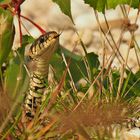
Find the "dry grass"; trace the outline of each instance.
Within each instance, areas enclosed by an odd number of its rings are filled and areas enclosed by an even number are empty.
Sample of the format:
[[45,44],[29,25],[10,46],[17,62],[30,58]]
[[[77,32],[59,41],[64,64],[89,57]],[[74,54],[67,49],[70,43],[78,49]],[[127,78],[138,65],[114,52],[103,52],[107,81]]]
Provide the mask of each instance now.
[[11,103],[11,101],[8,95],[6,95],[8,94],[4,92],[0,86],[0,124],[1,124],[7,115],[10,109]]
[[[117,126],[117,124],[121,126],[124,122],[126,122],[128,117],[131,112],[133,112],[133,107],[127,104],[122,102],[112,103],[102,102],[100,102],[89,106],[89,102],[88,104],[83,104],[79,107],[73,112],[66,112],[60,115],[61,120],[60,131],[60,132],[65,133],[70,130],[75,131],[77,131],[86,138],[89,138],[89,135],[87,134],[89,131],[87,132],[83,131],[87,128],[91,128],[95,131],[99,133],[104,132],[102,133],[106,133],[108,129],[109,134],[110,133],[113,133],[113,129],[110,127],[114,126],[112,125]],[[102,134],[103,136],[106,134]],[[100,136],[102,135],[100,134],[99,134]],[[109,129],[111,128],[112,130]]]

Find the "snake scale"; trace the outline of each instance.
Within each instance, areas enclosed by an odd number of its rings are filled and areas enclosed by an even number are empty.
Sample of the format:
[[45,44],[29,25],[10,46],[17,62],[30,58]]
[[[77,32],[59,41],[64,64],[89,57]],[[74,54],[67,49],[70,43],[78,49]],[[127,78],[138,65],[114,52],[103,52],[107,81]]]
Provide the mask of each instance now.
[[34,68],[30,70],[30,79],[29,86],[28,90],[26,94],[24,106],[25,110],[26,116],[30,118],[33,118],[39,106],[41,105],[42,101],[42,97],[45,91],[46,87],[45,82],[48,76],[49,63],[52,56],[55,51],[58,47],[59,38],[59,34],[54,31],[50,31],[42,35],[37,39],[34,42],[30,47],[29,50],[29,56],[34,66]]

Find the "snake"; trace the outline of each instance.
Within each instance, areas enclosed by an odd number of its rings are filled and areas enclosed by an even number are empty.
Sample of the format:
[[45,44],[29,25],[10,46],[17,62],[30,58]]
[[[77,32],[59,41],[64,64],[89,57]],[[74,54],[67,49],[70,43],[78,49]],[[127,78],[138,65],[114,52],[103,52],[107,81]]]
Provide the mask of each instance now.
[[27,117],[32,118],[34,117],[36,113],[38,108],[41,106],[44,93],[46,89],[47,88],[45,84],[48,77],[49,64],[52,56],[57,49],[59,45],[59,35],[58,33],[54,31],[49,31],[51,32],[46,32],[46,33],[38,37],[32,44],[29,49],[29,56],[32,63],[34,67],[29,70],[30,75],[29,78],[29,85],[28,89],[26,93],[24,104],[25,113]]

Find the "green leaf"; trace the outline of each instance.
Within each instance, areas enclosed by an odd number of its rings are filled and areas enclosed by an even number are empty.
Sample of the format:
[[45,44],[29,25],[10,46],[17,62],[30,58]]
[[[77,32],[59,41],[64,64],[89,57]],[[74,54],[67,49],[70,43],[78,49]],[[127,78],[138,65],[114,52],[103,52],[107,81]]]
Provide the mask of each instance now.
[[139,0],[107,0],[107,4],[108,8],[115,8],[117,5],[122,4],[127,4],[134,8],[138,8],[139,6]]
[[95,8],[99,11],[103,12],[104,13],[105,12],[105,8],[107,1],[108,0],[98,0],[97,8]]
[[107,0],[84,0],[86,4],[88,4],[92,7],[100,12],[104,12],[105,11],[105,7],[106,3]]
[[24,61],[25,47],[28,43],[29,44],[27,40],[30,40],[31,38],[30,36],[26,37],[28,36],[23,36],[22,48],[21,46],[16,52],[16,57],[12,58],[8,67],[5,74],[6,75],[5,78],[5,82],[7,93],[9,93],[9,97],[10,95],[13,99],[20,95],[22,98],[23,96],[23,91],[24,93],[27,89],[29,81],[28,81],[29,79],[27,78],[29,78],[27,74],[26,70],[24,66]]
[[105,10],[105,9],[109,9],[114,8],[118,5],[121,4],[127,4],[134,8],[138,8],[139,6],[139,0],[84,0],[85,3],[90,5],[90,6],[96,10],[100,11],[98,12],[103,12],[104,14]]
[[53,67],[54,68],[54,72],[56,80],[60,81],[59,80],[61,79],[63,72],[65,69],[66,68],[62,58],[59,52],[61,50],[59,50],[55,53],[54,54],[51,59],[50,63]]
[[86,68],[85,64],[83,60],[76,60],[72,59],[70,65],[70,67],[69,68],[74,82],[77,83],[80,79],[85,78],[87,78],[88,77]]
[[98,0],[84,0],[85,3],[88,4],[95,9],[97,8],[97,6]]
[[67,49],[63,48],[61,48],[61,50],[66,56],[71,58],[75,60],[81,60],[82,58],[82,56],[78,55],[75,54]]
[[132,71],[131,73],[131,70],[124,81],[124,83],[122,89],[121,95],[123,96],[125,92],[128,87],[128,83],[130,79]]
[[24,92],[27,86],[28,85],[24,84],[28,82],[26,81],[27,79],[26,71],[22,63],[21,62],[19,57],[18,56],[12,59],[10,64],[8,68],[7,67],[5,82],[7,92],[12,99],[14,99],[22,93]]
[[32,36],[24,35],[22,37],[22,47],[24,47],[29,44],[33,43],[35,40]]
[[98,59],[98,55],[94,54],[96,53],[90,52],[92,53],[88,53],[86,56],[86,58],[88,62],[89,68],[90,68],[91,80],[93,80],[94,76],[98,70],[98,68],[100,64],[99,60]]
[[[66,68],[65,64],[61,55],[61,52],[65,54],[63,55],[66,57],[67,63],[71,58],[71,62],[69,68],[72,75],[73,79],[75,83],[80,79],[83,77],[82,73],[86,73],[86,69],[83,61],[80,56],[74,54],[68,50],[64,49],[58,49],[56,53],[53,56],[50,62],[50,63],[53,67],[54,68],[55,78],[59,81],[61,79],[62,75]],[[67,75],[67,80],[70,79],[69,75],[68,77]],[[58,66],[59,64],[59,68]]]
[[140,96],[140,87],[139,89],[140,85],[140,71],[139,71],[135,74],[132,73],[130,79],[128,83],[129,84],[129,88],[131,88],[131,91],[129,92],[133,92],[134,95],[130,95],[132,96],[137,95],[135,96]]
[[2,9],[1,7],[0,10],[0,68],[1,66],[8,56],[11,50],[13,43],[15,32],[13,24],[13,16],[10,11]]
[[71,1],[69,0],[53,0],[53,2],[57,3],[59,6],[62,12],[66,15],[70,17],[73,22],[71,11]]
[[120,78],[120,74],[118,70],[112,70],[112,74],[113,88],[113,96],[115,97],[118,90],[118,87]]
[[[19,47],[17,51],[18,51],[23,60],[24,60],[24,59],[25,55],[24,57],[25,51],[26,44],[27,45],[33,43],[35,39],[31,36],[25,35],[23,36],[22,37],[22,47]],[[26,58],[25,57],[25,59],[26,59]]]

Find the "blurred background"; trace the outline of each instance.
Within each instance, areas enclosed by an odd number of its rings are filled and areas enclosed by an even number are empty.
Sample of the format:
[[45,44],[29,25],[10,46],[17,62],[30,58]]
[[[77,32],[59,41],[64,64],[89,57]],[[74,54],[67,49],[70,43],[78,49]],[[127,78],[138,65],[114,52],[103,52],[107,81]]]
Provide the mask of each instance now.
[[[102,63],[103,55],[104,51],[104,47],[106,51],[106,56],[110,56],[111,53],[112,55],[112,50],[109,45],[104,36],[101,37],[101,33],[93,10],[90,6],[86,4],[81,0],[70,0],[72,1],[71,6],[72,16],[75,24],[74,26],[69,17],[63,14],[57,4],[56,4],[50,0],[35,0],[37,1],[31,0],[25,0],[21,7],[22,15],[23,15],[29,18],[35,22],[40,26],[47,31],[55,30],[56,31],[60,33],[62,33],[60,37],[60,44],[64,47],[70,50],[74,50],[73,49],[76,45],[75,53],[84,55],[83,50],[80,43],[78,43],[79,39],[75,31],[76,30],[78,31],[82,40],[87,48],[88,53],[89,52],[93,52],[93,51],[99,55],[99,58]],[[114,39],[116,43],[118,42],[120,37],[122,24],[124,23],[125,19],[121,9],[119,5],[116,9],[113,9],[106,11],[106,14],[107,20],[110,26],[110,30]],[[131,42],[131,35],[129,31],[125,31],[122,37],[120,51],[123,57],[126,58],[127,56],[127,51]],[[139,68],[134,48],[132,47],[130,51],[128,59],[128,63],[130,67],[134,72],[138,70]],[[33,37],[37,38],[40,34],[39,30],[35,28],[32,24],[26,21],[22,20],[24,25],[27,29],[28,31]],[[108,29],[105,22],[105,19],[102,13],[98,13],[99,18],[102,28],[103,28],[105,33],[108,37],[110,41],[110,43],[112,43],[112,39],[111,38],[108,34]],[[130,9],[130,11],[128,15],[128,19],[129,17],[131,23],[133,24],[136,19],[137,14],[137,10],[135,9]],[[135,34],[134,34],[138,44],[140,44],[140,29],[138,28],[135,32]],[[14,46],[17,47],[19,46],[19,39],[18,28],[17,31],[17,35]],[[111,66],[115,67],[119,66],[119,63],[117,59],[115,59],[113,65]],[[140,23],[139,17],[136,24],[139,25]],[[23,31],[25,35],[27,32],[23,27]],[[18,24],[17,19],[15,19],[15,23]]]

